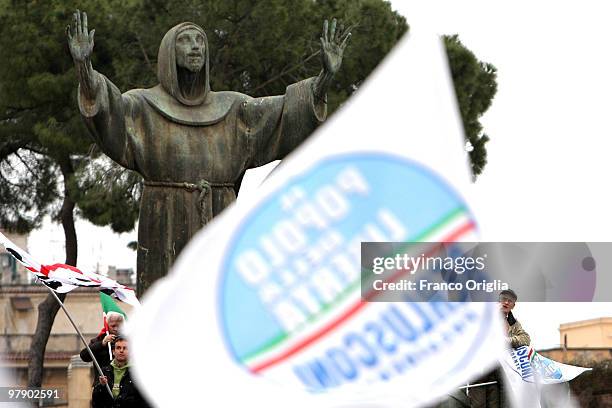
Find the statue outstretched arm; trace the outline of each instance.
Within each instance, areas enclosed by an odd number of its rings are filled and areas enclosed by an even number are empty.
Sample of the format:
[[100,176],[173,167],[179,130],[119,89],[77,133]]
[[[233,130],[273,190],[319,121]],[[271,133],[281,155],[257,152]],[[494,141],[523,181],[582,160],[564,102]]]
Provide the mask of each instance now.
[[139,143],[134,139],[141,136],[142,132],[127,132],[128,124],[133,128],[134,117],[139,115],[139,102],[130,96],[122,94],[118,88],[107,78],[92,67],[91,58],[94,45],[94,38],[95,30],[88,31],[87,13],[77,10],[73,16],[73,23],[65,28],[69,47],[75,66],[79,85],[78,102],[79,108],[91,135],[103,152],[125,168],[138,170],[135,160],[134,147]]
[[74,14],[73,25],[67,25],[66,32],[70,51],[75,65],[77,76],[82,94],[85,98],[90,100],[95,98],[97,87],[97,77],[91,63],[91,55],[93,50],[95,30],[88,32],[88,25],[87,14],[78,10]]
[[313,92],[317,100],[324,101],[328,90],[335,75],[339,69],[342,63],[343,54],[351,34],[351,26],[345,30],[342,25],[336,30],[337,21],[334,17],[329,27],[328,21],[324,20],[322,36],[320,38],[322,62],[323,67],[321,72],[315,80],[313,84]]
[[294,149],[314,131],[318,125],[325,120],[327,113],[326,95],[334,76],[338,71],[341,65],[344,51],[351,35],[349,27],[346,31],[342,25],[337,31],[337,20],[333,19],[330,26],[329,21],[324,22],[322,35],[320,39],[321,47],[322,71],[316,78],[310,78],[288,86],[285,95],[250,99],[244,102],[240,111],[241,128],[247,129],[247,137],[252,140],[251,155],[251,160],[248,167],[257,167],[274,160],[283,158]]

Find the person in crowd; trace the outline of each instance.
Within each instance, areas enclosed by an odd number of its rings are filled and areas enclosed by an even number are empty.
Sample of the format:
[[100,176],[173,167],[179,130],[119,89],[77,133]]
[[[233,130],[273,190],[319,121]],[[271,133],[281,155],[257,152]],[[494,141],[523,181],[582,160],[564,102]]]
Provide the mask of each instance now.
[[[128,340],[122,336],[115,339],[115,346],[113,352],[114,357],[110,364],[102,368],[103,375],[99,377],[99,382],[94,388],[92,394],[92,408],[149,408],[150,406],[146,401],[138,389],[132,378],[130,371],[129,358],[129,347]],[[108,391],[107,384],[112,392],[112,398]]]
[[[475,383],[486,383],[493,382],[494,384],[472,388],[469,395],[471,403],[471,407],[476,408],[483,407],[505,407],[509,406],[508,397],[504,393],[503,375],[500,369],[496,369],[479,378]],[[500,291],[499,298],[499,306],[504,322],[508,345],[513,348],[530,345],[530,336],[514,316],[512,312],[516,305],[518,298],[517,294],[512,289]]]
[[531,341],[529,335],[514,316],[512,311],[516,305],[518,298],[516,294],[512,289],[500,291],[499,301],[500,309],[504,317],[507,333],[508,340],[512,348],[517,348],[523,346],[529,346]]
[[[111,363],[111,354],[114,342],[119,334],[119,331],[124,321],[124,317],[120,313],[114,312],[108,312],[107,319],[108,333],[104,328],[98,336],[90,340],[89,347],[101,368]],[[81,359],[85,362],[92,362],[92,358],[86,347],[80,353]],[[111,346],[111,352],[109,352],[109,343]]]

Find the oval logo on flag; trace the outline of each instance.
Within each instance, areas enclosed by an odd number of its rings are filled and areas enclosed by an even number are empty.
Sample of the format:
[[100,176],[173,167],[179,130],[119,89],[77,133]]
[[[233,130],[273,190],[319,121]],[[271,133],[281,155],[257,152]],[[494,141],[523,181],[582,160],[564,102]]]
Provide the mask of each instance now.
[[[220,284],[221,317],[227,347],[238,362],[251,372],[275,378],[284,383],[296,383],[314,392],[349,384],[367,384],[407,373],[413,368],[420,368],[424,361],[443,358],[442,348],[458,343],[468,352],[482,328],[485,313],[491,320],[492,307],[471,307],[461,303],[375,303],[362,301],[360,287],[360,254],[362,241],[474,241],[475,223],[464,202],[444,181],[423,166],[396,156],[366,153],[345,155],[319,162],[301,176],[291,180],[251,212],[233,237],[223,263],[224,276]],[[455,369],[452,364],[441,370],[441,375]]]

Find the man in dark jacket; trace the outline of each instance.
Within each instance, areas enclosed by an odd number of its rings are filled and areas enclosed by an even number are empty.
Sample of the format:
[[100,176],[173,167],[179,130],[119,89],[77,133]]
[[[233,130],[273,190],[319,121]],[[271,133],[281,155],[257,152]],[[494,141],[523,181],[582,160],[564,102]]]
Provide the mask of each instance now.
[[[111,356],[109,352],[108,345],[110,342],[112,350],[113,343],[119,334],[119,330],[124,321],[123,315],[115,312],[109,312],[107,315],[108,335],[104,330],[96,337],[90,340],[89,346],[100,367],[103,367],[109,365],[111,361]],[[80,353],[81,359],[86,362],[92,362],[92,359],[86,347]]]
[[[150,407],[142,396],[134,383],[129,370],[129,352],[127,339],[119,337],[115,341],[114,353],[114,358],[109,365],[102,368],[104,375],[99,377],[99,383],[94,387],[92,395],[92,404],[93,408],[148,408]],[[109,394],[106,385],[107,383],[112,392],[112,399]]]

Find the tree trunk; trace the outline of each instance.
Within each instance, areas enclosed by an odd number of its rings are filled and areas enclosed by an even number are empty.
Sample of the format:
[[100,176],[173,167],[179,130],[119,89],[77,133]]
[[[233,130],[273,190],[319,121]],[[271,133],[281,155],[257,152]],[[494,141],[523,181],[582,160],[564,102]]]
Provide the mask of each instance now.
[[[55,317],[60,307],[53,295],[49,294],[43,302],[38,305],[38,318],[35,332],[33,336],[30,351],[30,361],[28,367],[28,387],[41,387],[43,379],[43,368],[45,351]],[[74,172],[71,164],[68,162],[64,166],[60,165],[64,179],[64,199],[60,213],[60,217],[65,236],[66,259],[65,264],[76,266],[77,260],[77,241],[73,211],[75,207],[75,202],[71,197],[68,190],[68,180]],[[63,302],[67,294],[57,294],[62,302]]]

